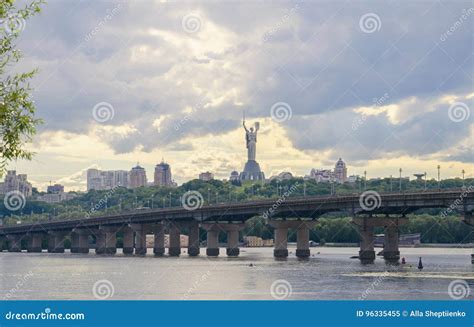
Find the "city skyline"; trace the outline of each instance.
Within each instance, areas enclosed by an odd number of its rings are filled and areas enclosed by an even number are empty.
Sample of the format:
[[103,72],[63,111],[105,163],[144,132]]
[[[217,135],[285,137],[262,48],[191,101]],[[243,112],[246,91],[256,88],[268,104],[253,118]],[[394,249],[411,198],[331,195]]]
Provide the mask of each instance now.
[[[400,167],[406,176],[427,171],[428,177],[437,178],[437,166],[441,165],[441,178],[460,177],[464,169],[466,178],[473,177],[473,127],[471,114],[473,103],[469,22],[457,23],[464,11],[472,19],[470,2],[452,3],[447,11],[441,3],[417,3],[406,6],[373,3],[369,6],[354,4],[312,5],[308,3],[248,4],[236,7],[199,4],[134,3],[85,1],[77,10],[69,11],[65,2],[54,2],[45,7],[41,15],[28,20],[18,46],[25,52],[23,67],[39,67],[39,73],[32,82],[39,117],[45,120],[29,148],[38,153],[32,161],[11,163],[8,168],[27,174],[33,184],[45,189],[50,181],[65,185],[66,190],[86,190],[84,175],[87,169],[129,170],[138,160],[148,173],[148,179],[152,181],[154,167],[162,156],[173,166],[173,175],[179,184],[209,170],[218,179],[228,178],[230,171],[241,171],[245,161],[245,141],[241,129],[241,113],[245,110],[249,125],[259,120],[258,161],[267,177],[286,171],[305,176],[312,168],[332,167],[340,156],[349,164],[352,174],[373,177],[397,176]],[[376,24],[373,30],[364,25],[367,16]],[[232,14],[234,10],[253,13],[253,17]]]

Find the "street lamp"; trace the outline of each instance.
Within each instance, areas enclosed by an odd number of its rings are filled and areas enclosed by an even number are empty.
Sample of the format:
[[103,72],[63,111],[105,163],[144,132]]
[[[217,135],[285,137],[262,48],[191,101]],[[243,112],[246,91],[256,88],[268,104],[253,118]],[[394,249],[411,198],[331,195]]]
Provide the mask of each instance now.
[[402,186],[402,168],[399,169],[399,175],[400,173],[399,178],[399,191],[401,194]]
[[216,205],[218,202],[218,192],[215,193],[216,197]]
[[427,189],[427,174],[425,171],[424,176],[424,188],[426,192]]
[[462,169],[462,187],[465,188],[465,171],[466,170]]
[[171,208],[171,200],[172,202],[171,194],[173,193],[169,192],[169,205]]
[[364,171],[364,192],[366,190],[367,182],[367,171]]
[[393,192],[393,177],[394,176],[390,175],[390,192]]
[[306,197],[306,183],[304,179],[303,183],[304,189],[304,197]]
[[438,190],[440,190],[440,165],[437,166],[438,176]]
[[207,189],[208,193],[208,202],[207,200],[209,206],[210,204],[210,188]]

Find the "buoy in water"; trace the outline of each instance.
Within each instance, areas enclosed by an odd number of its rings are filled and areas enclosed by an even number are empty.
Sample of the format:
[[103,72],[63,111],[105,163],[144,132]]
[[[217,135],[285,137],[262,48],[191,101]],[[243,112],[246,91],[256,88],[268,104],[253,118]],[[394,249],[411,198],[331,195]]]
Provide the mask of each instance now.
[[403,264],[407,264],[406,263],[405,257],[402,257],[401,263]]
[[251,264],[250,262],[249,267],[253,267],[254,266],[252,262]]
[[421,270],[423,269],[422,259],[423,258],[419,257],[418,269]]

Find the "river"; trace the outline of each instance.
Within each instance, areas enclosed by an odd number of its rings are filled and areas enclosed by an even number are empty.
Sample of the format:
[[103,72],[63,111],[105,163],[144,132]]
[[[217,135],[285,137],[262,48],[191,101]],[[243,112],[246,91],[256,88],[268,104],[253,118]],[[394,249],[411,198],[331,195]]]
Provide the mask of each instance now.
[[[312,256],[307,260],[300,260],[295,257],[295,248],[290,248],[290,257],[285,260],[275,260],[272,255],[273,248],[242,248],[240,258],[226,258],[224,248],[218,258],[209,258],[204,255],[189,258],[185,253],[180,258],[172,257],[154,258],[150,248],[147,257],[124,256],[120,254],[106,257],[95,255],[91,249],[91,254],[6,253],[0,253],[0,295],[4,299],[142,299],[217,299],[228,300],[251,299],[302,299],[306,300],[333,299],[450,299],[449,284],[455,280],[470,288],[463,298],[474,298],[474,267],[469,260],[472,249],[425,248],[402,248],[401,252],[408,264],[396,266],[386,265],[380,256],[372,265],[363,265],[350,257],[358,253],[358,248],[343,248],[318,247],[311,248]],[[424,269],[420,271],[417,266],[420,255],[423,261]]]

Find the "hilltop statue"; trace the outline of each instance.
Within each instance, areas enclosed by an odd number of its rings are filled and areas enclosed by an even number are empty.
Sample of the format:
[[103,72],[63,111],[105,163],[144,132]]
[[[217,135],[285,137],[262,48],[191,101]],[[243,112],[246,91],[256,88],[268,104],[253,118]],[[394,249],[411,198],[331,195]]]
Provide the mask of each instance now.
[[259,129],[259,122],[257,122],[253,125],[256,127],[251,127],[248,130],[245,124],[245,118],[243,121],[243,126],[246,132],[246,146],[248,150],[248,160],[256,161],[256,151],[257,133]]
[[256,151],[257,133],[260,127],[259,122],[256,122],[253,127],[247,128],[245,121],[245,115],[243,121],[243,126],[245,130],[246,134],[247,159],[248,159],[245,165],[244,170],[240,175],[240,180],[265,180],[264,173],[260,170],[260,166],[256,160]]

